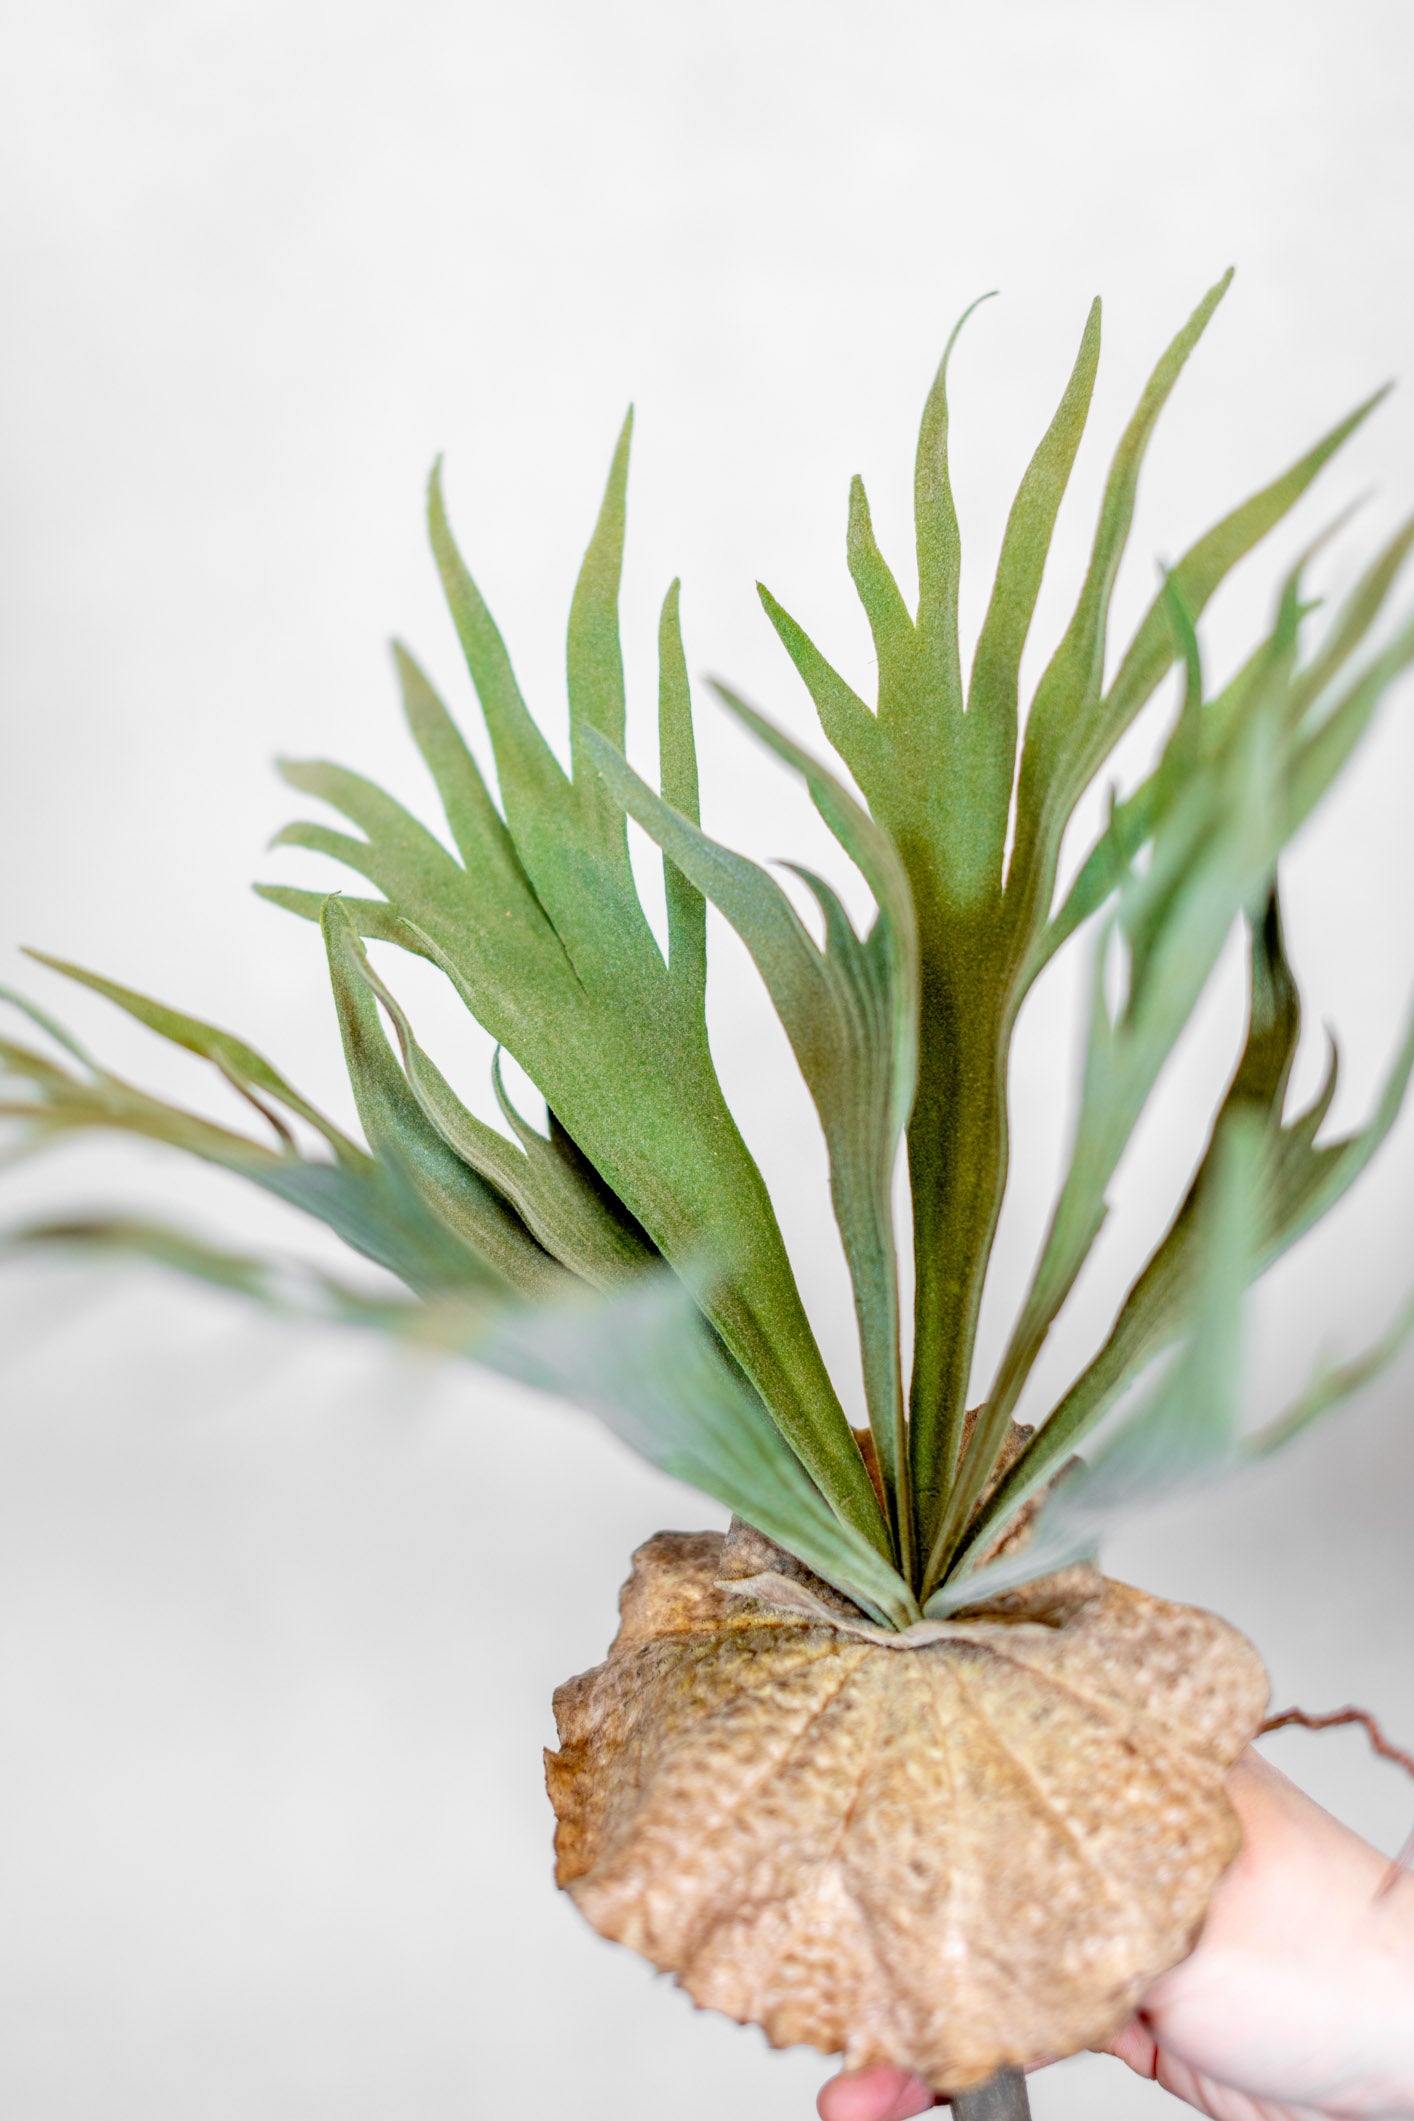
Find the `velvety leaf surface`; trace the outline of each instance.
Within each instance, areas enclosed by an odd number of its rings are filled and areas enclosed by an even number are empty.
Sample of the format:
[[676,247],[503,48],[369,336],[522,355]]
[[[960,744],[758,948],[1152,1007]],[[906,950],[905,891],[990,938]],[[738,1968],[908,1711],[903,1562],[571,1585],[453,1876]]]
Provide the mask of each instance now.
[[724,914],[746,943],[772,998],[820,1117],[829,1157],[831,1195],[854,1290],[871,1430],[887,1498],[896,1556],[910,1579],[914,1568],[901,1365],[898,1270],[892,1218],[892,1179],[914,1092],[918,1041],[918,971],[912,905],[905,877],[888,841],[833,775],[734,695],[722,690],[723,701],[768,748],[802,776],[844,850],[858,865],[875,894],[878,911],[867,936],[859,938],[831,885],[809,871],[796,869],[818,903],[825,924],[825,947],[819,948],[779,884],[761,867],[719,845],[653,791],[602,741],[595,753],[607,787],[662,848],[670,867]]
[[[619,620],[631,424],[625,421],[572,598],[566,644],[570,763],[562,766],[520,691],[508,651],[450,530],[437,467],[427,507],[432,551],[495,760],[488,777],[419,662],[394,649],[406,722],[440,798],[445,834],[343,765],[292,762],[286,778],[341,819],[296,821],[280,837],[367,879],[368,897],[271,885],[266,896],[319,925],[363,1141],[352,1140],[237,1036],[63,961],[45,960],[216,1070],[260,1123],[251,1135],[145,1093],[94,1062],[46,1011],[10,995],[30,1028],[0,1045],[11,1156],[102,1128],[158,1141],[243,1177],[321,1220],[410,1292],[385,1298],[278,1259],[263,1262],[128,1210],[39,1217],[22,1241],[154,1258],[277,1308],[315,1309],[472,1356],[590,1407],[648,1457],[711,1493],[889,1629],[927,1628],[1062,1566],[1086,1570],[1109,1519],[1155,1495],[1249,1462],[1359,1388],[1403,1341],[1404,1313],[1372,1349],[1321,1368],[1286,1414],[1245,1436],[1240,1356],[1243,1291],[1343,1197],[1391,1131],[1414,1073],[1414,1018],[1363,1124],[1329,1137],[1339,1055],[1305,1110],[1287,1110],[1304,1017],[1281,916],[1281,864],[1414,657],[1414,621],[1390,613],[1414,518],[1395,533],[1327,614],[1305,586],[1323,531],[1281,585],[1266,632],[1227,682],[1209,687],[1198,626],[1229,573],[1285,518],[1378,399],[1371,397],[1180,554],[1126,645],[1109,638],[1143,467],[1163,411],[1227,290],[1223,276],[1162,351],[1111,457],[1081,588],[1027,703],[1020,682],[1053,538],[1088,417],[1101,349],[1098,302],[1012,505],[969,670],[958,627],[963,544],[950,471],[952,334],[922,412],[913,479],[914,601],[887,561],[861,479],[850,485],[844,558],[870,629],[878,684],[867,701],[766,590],[762,601],[859,793],[724,686],[720,701],[805,787],[875,904],[857,927],[831,878],[796,867],[824,928],[820,944],[775,876],[704,830],[678,583],[658,618],[658,788],[630,769]],[[770,1198],[717,1082],[706,1023],[708,900],[745,940],[785,1029],[826,1138],[833,1210],[853,1289],[870,1430],[852,1428],[806,1317]],[[1089,1360],[1032,1434],[1013,1414],[1104,1225],[1116,1172],[1237,928],[1248,942],[1247,1037],[1191,1181]],[[1093,952],[1080,1095],[1058,1198],[993,1376],[973,1380],[976,1330],[1008,1175],[1008,1060],[1019,1008],[1067,946]],[[490,1075],[500,1124],[475,1113],[422,1045],[381,956],[364,945],[394,946],[437,966],[499,1047]],[[1182,692],[1154,769],[1119,798],[1058,898],[1060,847],[1085,793],[1171,670]],[[913,1367],[908,1381],[891,1195],[904,1138],[913,1221]],[[649,926],[628,857],[627,817],[655,840],[665,867],[666,949]],[[545,1097],[544,1132],[511,1103],[500,1062],[509,1051]]]
[[[1110,466],[1089,566],[1072,618],[1046,666],[1022,726],[1018,676],[1058,511],[1086,420],[1099,352],[1099,304],[1092,306],[1069,382],[1014,501],[965,696],[955,624],[961,543],[948,474],[947,356],[924,411],[914,481],[920,602],[913,616],[878,547],[861,484],[851,490],[846,557],[875,639],[878,704],[872,709],[768,591],[762,599],[835,744],[898,850],[914,897],[921,962],[921,1038],[918,1089],[909,1128],[916,1270],[910,1441],[918,1542],[927,1584],[949,1565],[1010,1413],[1001,1405],[964,1472],[958,1468],[978,1316],[1008,1165],[1006,1090],[1009,1045],[1020,1004],[1047,961],[1147,850],[1159,805],[1151,788],[1124,806],[1056,919],[1051,909],[1061,838],[1083,791],[1184,650],[1173,609],[1196,618],[1232,569],[1290,510],[1378,398],[1361,405],[1280,476],[1222,519],[1182,556],[1107,680],[1109,611],[1132,520],[1138,477],[1159,415],[1228,284],[1213,287],[1158,361]],[[1103,1213],[1102,1156],[1094,1157],[1087,1199],[1067,1202],[1061,1242],[999,1398],[1010,1403],[1070,1282],[1066,1253],[1083,1259]],[[1397,541],[1369,572],[1307,680],[1323,686],[1365,636],[1387,593],[1404,546]],[[1169,962],[1187,958],[1196,936],[1178,937],[1162,910],[1151,941],[1174,937]],[[1362,702],[1382,691],[1401,652],[1396,644],[1358,694]],[[1346,702],[1324,746],[1331,758],[1362,710]],[[1313,753],[1291,779],[1313,796],[1326,762]],[[1216,832],[1230,855],[1246,827],[1232,815]],[[1194,803],[1218,826],[1213,794]],[[1187,761],[1174,751],[1164,789]]]
[[[621,747],[625,714],[617,616],[629,440],[625,427],[573,600],[568,643],[572,773],[563,771],[527,710],[502,640],[454,543],[434,476],[428,520],[443,584],[495,752],[503,821],[447,711],[409,657],[400,658],[409,724],[438,785],[458,850],[456,858],[407,811],[355,774],[322,762],[286,766],[290,782],[344,813],[363,838],[304,822],[285,829],[284,840],[352,865],[380,891],[386,904],[345,901],[355,926],[424,954],[447,974],[470,1009],[535,1081],[563,1130],[656,1250],[676,1265],[710,1257],[709,1317],[838,1514],[886,1551],[891,1542],[882,1512],[804,1314],[768,1194],[724,1101],[708,1049],[703,1002],[702,907],[681,871],[669,894],[670,961],[665,964],[633,887],[623,809],[601,776],[605,747]],[[674,591],[669,593],[660,630],[660,727],[666,786],[691,809],[697,791],[690,708]],[[313,915],[320,905],[282,891],[279,902]]]

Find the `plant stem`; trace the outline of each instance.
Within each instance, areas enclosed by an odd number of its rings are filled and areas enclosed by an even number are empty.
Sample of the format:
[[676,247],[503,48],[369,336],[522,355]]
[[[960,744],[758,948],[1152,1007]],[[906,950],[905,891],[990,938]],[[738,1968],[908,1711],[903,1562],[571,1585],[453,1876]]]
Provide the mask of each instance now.
[[1002,2067],[976,2089],[953,2096],[950,2103],[955,2121],[1030,2121],[1030,2109],[1024,2073],[1014,2068]]

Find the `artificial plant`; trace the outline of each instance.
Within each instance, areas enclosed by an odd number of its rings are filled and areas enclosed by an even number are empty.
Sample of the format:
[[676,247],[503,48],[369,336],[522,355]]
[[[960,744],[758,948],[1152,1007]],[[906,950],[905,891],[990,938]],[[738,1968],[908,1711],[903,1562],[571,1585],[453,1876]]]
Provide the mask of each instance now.
[[[1280,911],[1279,864],[1414,653],[1414,623],[1386,623],[1408,524],[1318,624],[1299,563],[1278,589],[1269,626],[1227,684],[1209,687],[1197,625],[1224,578],[1289,512],[1376,401],[1362,405],[1169,567],[1131,640],[1111,648],[1109,614],[1149,435],[1228,283],[1218,282],[1162,355],[1114,454],[1076,608],[1022,714],[1020,671],[1056,520],[1086,421],[1100,345],[1096,303],[1059,404],[1016,493],[970,668],[958,637],[960,541],[948,470],[947,353],[925,405],[914,473],[918,596],[912,608],[877,543],[862,483],[850,493],[847,559],[877,655],[877,699],[868,702],[770,593],[761,598],[849,781],[723,686],[716,698],[805,789],[874,901],[861,929],[826,878],[797,869],[816,923],[769,872],[704,831],[676,583],[661,608],[656,788],[628,763],[617,611],[630,439],[625,425],[570,609],[568,771],[532,717],[431,479],[430,542],[496,759],[493,791],[421,666],[397,649],[404,710],[446,816],[441,836],[354,772],[323,762],[285,765],[288,782],[347,821],[292,823],[281,840],[344,863],[374,895],[262,886],[265,898],[320,925],[362,1140],[353,1140],[240,1039],[74,965],[43,959],[214,1066],[262,1123],[246,1134],[149,1095],[95,1062],[43,1010],[12,996],[41,1032],[0,1046],[21,1148],[108,1128],[172,1144],[317,1217],[392,1279],[375,1286],[221,1248],[146,1218],[107,1215],[29,1223],[16,1241],[149,1255],[258,1299],[441,1345],[591,1407],[646,1457],[732,1511],[730,1533],[661,1534],[640,1550],[610,1661],[559,1691],[560,1751],[548,1758],[560,1877],[595,1924],[673,1970],[693,1995],[786,2040],[910,2066],[947,2093],[1103,2038],[1191,1942],[1238,1835],[1222,1774],[1261,1722],[1268,1688],[1257,1653],[1226,1623],[1104,1579],[1094,1563],[1102,1524],[1140,1498],[1261,1455],[1365,1380],[1401,1337],[1316,1380],[1297,1406],[1254,1435],[1240,1425],[1241,1319],[1246,1288],[1341,1197],[1390,1132],[1414,1065],[1414,1025],[1364,1126],[1330,1136],[1336,1053],[1312,1102],[1288,1109],[1302,1014]],[[740,934],[770,994],[819,1117],[857,1320],[868,1428],[854,1429],[811,1331],[766,1187],[717,1081],[706,1024],[708,903]],[[1117,1165],[1234,929],[1246,936],[1247,1035],[1190,1185],[1091,1360],[1034,1428],[1013,1419],[1038,1355],[1097,1239]],[[978,1319],[1008,1173],[1008,1053],[1033,984],[1083,931],[1093,955],[1078,1106],[1059,1197],[997,1369],[971,1404]],[[497,1128],[465,1105],[419,1041],[374,942],[428,959],[546,1099],[544,1131],[516,1110],[496,1062]],[[1155,766],[1122,797],[1060,891],[1062,844],[1081,798],[1173,670],[1179,699]],[[666,945],[643,910],[628,860],[628,818],[663,852]],[[891,1196],[902,1155],[912,1204],[912,1290],[901,1275]]]

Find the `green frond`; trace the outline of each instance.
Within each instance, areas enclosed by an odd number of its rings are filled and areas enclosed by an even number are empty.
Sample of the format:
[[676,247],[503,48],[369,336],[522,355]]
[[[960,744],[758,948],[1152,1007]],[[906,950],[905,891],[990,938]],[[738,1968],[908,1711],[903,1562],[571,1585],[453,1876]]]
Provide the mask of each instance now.
[[[861,796],[725,686],[721,703],[804,787],[875,904],[857,928],[830,879],[792,864],[820,911],[820,944],[770,872],[704,831],[677,581],[658,623],[658,788],[629,768],[619,619],[631,422],[625,421],[570,604],[566,649],[571,768],[562,767],[520,691],[505,643],[452,537],[436,467],[427,498],[432,550],[495,760],[485,776],[452,713],[408,649],[393,650],[405,719],[441,802],[445,837],[364,777],[327,761],[286,764],[285,778],[340,819],[294,821],[276,841],[343,864],[370,887],[362,897],[265,884],[261,895],[320,927],[363,1143],[349,1137],[236,1036],[58,959],[41,959],[215,1069],[261,1122],[250,1135],[148,1094],[101,1067],[42,1009],[7,993],[41,1039],[0,1039],[0,1113],[19,1157],[100,1129],[154,1140],[239,1176],[323,1222],[408,1292],[368,1291],[130,1214],[50,1216],[9,1235],[11,1245],[159,1261],[287,1315],[331,1317],[472,1359],[586,1407],[647,1458],[754,1523],[889,1627],[948,1613],[1087,1553],[1119,1511],[1253,1462],[1370,1380],[1414,1328],[1411,1308],[1363,1355],[1319,1370],[1294,1405],[1251,1437],[1241,1431],[1244,1292],[1345,1194],[1389,1135],[1414,1074],[1414,1016],[1364,1125],[1325,1140],[1339,1057],[1305,1110],[1286,1112],[1304,1015],[1283,932],[1279,876],[1286,849],[1338,777],[1414,656],[1414,618],[1390,612],[1414,518],[1383,545],[1329,615],[1303,586],[1318,538],[1281,583],[1269,624],[1232,679],[1210,692],[1199,628],[1226,576],[1285,518],[1379,399],[1372,397],[1198,539],[1168,570],[1128,643],[1108,638],[1142,468],[1161,413],[1229,284],[1223,277],[1161,354],[1110,462],[1082,587],[1027,705],[1019,683],[1054,535],[1090,410],[1100,349],[1099,302],[1013,500],[966,686],[958,620],[961,538],[949,467],[949,341],[922,414],[913,485],[917,609],[890,568],[860,478],[850,488],[845,559],[871,632],[878,687],[867,700],[765,588],[760,600]],[[861,1450],[807,1320],[771,1201],[716,1078],[706,1026],[708,902],[737,930],[765,983],[823,1127],[834,1215],[853,1290],[873,1451]],[[1247,931],[1247,1033],[1191,1182],[1092,1355],[1014,1459],[1012,1415],[1105,1221],[1115,1172],[1236,928]],[[1008,1066],[1024,998],[1083,930],[1093,951],[1084,1063],[1067,1163],[1038,1260],[982,1405],[968,1409],[978,1321],[1008,1175]],[[476,1116],[432,1060],[364,940],[395,945],[435,966],[494,1042],[499,1128]],[[1087,790],[1172,670],[1183,696],[1155,767],[1109,811],[1057,903],[1060,845]],[[912,1373],[906,1382],[892,1184],[905,1136],[915,1259]],[[665,867],[666,954],[639,900],[628,855],[628,818],[655,841]],[[507,1094],[501,1054],[511,1054],[546,1101],[548,1132],[530,1124]],[[1037,1496],[1041,1513],[1002,1560],[996,1544]]]
[[1244,1442],[1245,1455],[1258,1460],[1287,1445],[1322,1416],[1363,1389],[1389,1367],[1414,1335],[1414,1292],[1404,1302],[1384,1334],[1358,1356],[1343,1364],[1320,1363],[1298,1398],[1283,1413]]
[[[288,1139],[288,1135],[268,1107],[273,1103],[307,1123],[326,1141],[340,1162],[352,1164],[360,1161],[360,1149],[320,1111],[300,1095],[260,1054],[231,1034],[72,963],[33,949],[25,954],[73,982],[98,993],[163,1038],[208,1061]],[[36,1022],[86,1066],[94,1065],[56,1021],[8,994],[4,998],[25,1009]]]
[[130,1215],[94,1216],[36,1219],[0,1234],[0,1252],[88,1256],[97,1260],[143,1262],[171,1269],[185,1277],[245,1297],[276,1316],[398,1329],[421,1308],[406,1298],[390,1300],[373,1297],[296,1262],[277,1261],[215,1245],[195,1233],[161,1220]]
[[539,1245],[512,1204],[452,1148],[428,1117],[394,1055],[382,1026],[377,998],[366,974],[363,947],[336,896],[326,902],[323,933],[347,1069],[364,1133],[374,1156],[403,1171],[409,1184],[428,1209],[513,1288],[530,1297],[551,1297],[561,1289],[564,1276],[550,1255]]
[[1009,514],[990,598],[974,653],[968,689],[964,740],[972,750],[967,785],[976,788],[978,867],[996,890],[1000,885],[1016,764],[1021,661],[1033,619],[1056,522],[1088,416],[1099,355],[1101,308],[1098,299],[1091,305],[1079,351],[1059,407],[1028,466]]
[[219,1247],[173,1225],[131,1216],[38,1221],[7,1234],[0,1248],[149,1261],[245,1298],[280,1317],[315,1319],[369,1328],[413,1347],[471,1358],[484,1367],[544,1390],[595,1415],[638,1455],[759,1525],[884,1626],[904,1627],[921,1617],[908,1585],[870,1543],[840,1520],[813,1485],[735,1366],[723,1357],[691,1296],[660,1268],[611,1298],[565,1297],[528,1306],[484,1291],[440,1295],[422,1304],[367,1295],[322,1274]]
[[471,876],[484,876],[490,888],[507,888],[517,884],[529,891],[512,839],[491,798],[480,771],[451,714],[414,657],[398,642],[392,649],[402,697],[405,720],[435,784],[460,861]]
[[[662,608],[659,633],[659,774],[663,800],[691,823],[699,822],[699,786],[690,689],[679,618],[679,582],[672,582]],[[673,862],[664,861],[664,878],[671,978],[695,1020],[705,1015],[707,967],[705,898]]]
[[[0,1117],[15,1123],[21,1153],[34,1154],[61,1141],[101,1130],[155,1141],[246,1179],[275,1197],[323,1222],[355,1250],[423,1294],[464,1285],[508,1289],[510,1284],[427,1205],[396,1154],[370,1155],[352,1142],[244,1043],[131,991],[78,973],[84,984],[96,986],[162,1036],[212,1061],[229,1082],[237,1054],[264,1094],[249,1100],[271,1128],[273,1144],[254,1139],[142,1091],[106,1070],[94,1069],[81,1076],[13,1042],[0,1042]],[[305,1156],[272,1105],[279,1105],[308,1122],[336,1149],[335,1160]]]
[[498,1312],[465,1337],[454,1305],[427,1318],[432,1344],[460,1347],[491,1367],[555,1393],[593,1412],[631,1447],[663,1470],[712,1496],[783,1544],[829,1582],[843,1590],[882,1624],[901,1628],[920,1616],[907,1583],[873,1543],[830,1509],[735,1366],[723,1360],[686,1290],[666,1276],[651,1276],[618,1295],[594,1304]]
[[850,574],[870,627],[880,675],[881,697],[893,698],[898,691],[911,692],[918,646],[914,623],[900,589],[877,544],[863,482],[857,475],[851,483],[846,551]]
[[1302,1122],[1283,1126],[1283,1105],[1301,1028],[1300,996],[1286,955],[1277,892],[1273,888],[1260,919],[1249,921],[1249,1023],[1244,1046],[1192,1183],[1169,1228],[1131,1288],[1101,1349],[1029,1442],[970,1527],[961,1566],[997,1536],[1007,1521],[1054,1473],[1105,1415],[1147,1362],[1165,1350],[1180,1332],[1201,1254],[1201,1205],[1213,1186],[1228,1123],[1239,1113],[1258,1125],[1263,1148],[1263,1224],[1260,1249],[1250,1256],[1254,1273],[1271,1262],[1285,1229],[1279,1175]]
[[877,739],[876,716],[764,586],[758,583],[758,594],[766,613],[806,685],[819,716],[823,733],[862,786],[868,777]]
[[961,538],[951,483],[948,455],[949,425],[947,379],[951,358],[961,331],[981,302],[993,298],[987,294],[974,300],[953,328],[923,409],[914,467],[915,540],[919,589],[917,628],[919,652],[930,680],[929,691],[943,713],[959,715],[963,707],[958,615],[961,566]]
[[821,1120],[828,1148],[832,1199],[854,1288],[868,1410],[900,1564],[912,1572],[912,1529],[900,1363],[898,1278],[891,1200],[893,1170],[913,1094],[917,1046],[917,969],[911,904],[904,875],[888,842],[833,776],[729,691],[717,688],[723,701],[766,746],[803,777],[823,816],[874,892],[879,912],[867,938],[858,938],[831,887],[805,870],[798,871],[818,901],[826,924],[826,948],[819,950],[782,888],[760,866],[722,847],[645,785],[605,742],[596,748],[605,785],[659,846],[670,863],[728,918],[750,951],[780,1017]]
[[595,735],[622,749],[626,707],[618,622],[618,601],[624,544],[626,492],[633,415],[629,411],[619,435],[601,510],[576,585],[570,613],[567,649],[567,675],[575,785],[584,813],[584,834],[598,849],[602,864],[617,871],[624,889],[633,897],[623,813],[608,799],[587,757],[588,742]]
[[[506,826],[470,804],[466,759],[454,748],[425,688],[412,678],[412,711],[456,836],[475,827],[475,860],[462,865],[405,810],[358,777],[327,765],[291,769],[296,785],[342,808],[367,839],[330,847],[381,890],[385,902],[345,902],[363,932],[413,946],[445,972],[471,1011],[535,1082],[567,1136],[655,1250],[679,1268],[712,1261],[708,1316],[813,1476],[848,1519],[886,1550],[889,1535],[868,1474],[804,1314],[768,1194],[722,1096],[706,1040],[701,912],[678,884],[669,893],[678,960],[666,966],[631,883],[622,810],[600,782],[596,749],[623,728],[616,612],[628,436],[624,430],[574,600],[569,658],[575,776],[568,780],[530,721],[500,638],[451,541],[435,479],[430,507],[434,548],[494,747]],[[690,703],[673,598],[660,629],[662,738],[681,792],[695,783]],[[324,902],[280,893],[280,902],[311,916]],[[286,836],[310,843],[308,827]]]
[[1110,606],[1119,569],[1128,541],[1140,473],[1156,423],[1188,360],[1231,282],[1230,271],[1210,290],[1165,351],[1149,379],[1113,459],[1103,495],[1090,561],[1073,617],[1039,683],[1028,716],[1020,763],[1013,876],[1022,911],[1038,896],[1048,894],[1061,834],[1077,800],[1112,745],[1103,687]]
[[[936,1583],[951,1568],[1001,1450],[1019,1393],[1104,1220],[1108,1185],[1160,1072],[1202,994],[1236,918],[1272,902],[1278,856],[1348,758],[1344,718],[1367,720],[1374,699],[1410,657],[1403,635],[1351,686],[1318,728],[1340,727],[1340,739],[1320,746],[1302,713],[1299,576],[1286,584],[1271,632],[1237,695],[1204,705],[1196,638],[1177,595],[1170,610],[1190,676],[1186,703],[1152,782],[1144,865],[1131,856],[1119,881],[1114,921],[1097,946],[1086,1067],[1071,1159],[1033,1282],[1001,1362],[985,1414],[977,1422],[935,1540],[929,1574]],[[1244,1107],[1275,1050],[1286,1068],[1298,1026],[1278,926],[1268,942],[1268,994],[1254,985],[1254,1022],[1268,1048],[1247,1055],[1229,1104]],[[1106,1006],[1102,986],[1104,952],[1111,935],[1123,953],[1126,991],[1116,1013]],[[1284,1074],[1266,1088],[1279,1125]],[[1279,994],[1288,1019],[1262,1025]]]
[[429,537],[446,599],[493,747],[498,785],[513,834],[534,878],[541,844],[550,840],[572,801],[569,783],[549,744],[532,717],[521,694],[505,644],[455,543],[445,511],[439,458],[429,479],[427,509]]
[[[1258,1196],[1263,1152],[1259,1126],[1250,1112],[1233,1107],[1218,1127],[1213,1172],[1199,1209],[1198,1268],[1185,1308],[1183,1340],[1176,1359],[1139,1404],[1126,1413],[1087,1463],[1077,1463],[1058,1480],[1027,1548],[1026,1561],[1053,1569],[1093,1555],[1109,1522],[1145,1504],[1215,1478],[1237,1465],[1242,1391],[1244,1292],[1251,1277],[1259,1222]],[[959,1569],[924,1605],[934,1617],[1017,1580],[1018,1561],[999,1561],[971,1570]]]

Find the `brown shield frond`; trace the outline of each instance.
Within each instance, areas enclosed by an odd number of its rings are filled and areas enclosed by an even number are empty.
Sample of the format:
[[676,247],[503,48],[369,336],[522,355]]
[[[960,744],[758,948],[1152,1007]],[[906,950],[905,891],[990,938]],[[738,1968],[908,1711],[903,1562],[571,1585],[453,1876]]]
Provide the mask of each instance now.
[[556,1691],[560,1752],[547,1755],[547,1781],[557,1816],[557,1877],[595,1927],[671,1971],[698,2004],[762,2026],[773,2045],[807,2043],[856,2065],[898,2062],[941,2091],[969,2089],[1002,2064],[1030,2066],[1094,2043],[1122,2023],[1153,1978],[1192,1948],[1214,1884],[1240,1843],[1222,1778],[1266,1709],[1267,1675],[1248,1641],[1220,1619],[1102,1578],[1090,1597],[1035,1598],[1032,1618],[977,1617],[923,1625],[912,1640],[856,1627],[824,1599],[808,1612],[765,1602],[722,1581],[722,1535],[661,1533],[638,1550],[608,1661]]

